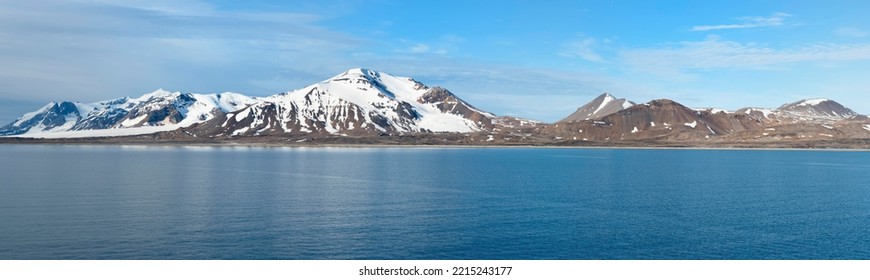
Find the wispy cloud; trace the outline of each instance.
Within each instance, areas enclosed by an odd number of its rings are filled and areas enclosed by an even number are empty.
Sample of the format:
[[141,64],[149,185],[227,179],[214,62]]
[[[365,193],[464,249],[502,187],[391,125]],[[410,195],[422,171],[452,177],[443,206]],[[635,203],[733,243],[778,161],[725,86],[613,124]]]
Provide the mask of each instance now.
[[838,36],[845,37],[860,38],[865,37],[869,34],[868,33],[860,29],[851,27],[842,27],[834,30],[834,34]]
[[51,100],[74,97],[80,101],[91,101],[125,95],[136,95],[161,87],[176,90],[201,92],[231,90],[254,94],[266,94],[292,89],[297,84],[285,85],[280,88],[265,88],[254,80],[286,75],[321,77],[323,72],[352,67],[339,55],[363,45],[365,41],[346,34],[334,32],[320,26],[323,18],[318,15],[295,13],[221,11],[202,1],[58,1],[50,0],[38,3],[30,1],[4,1],[0,6],[0,53],[0,84],[4,85],[1,94],[8,98]]
[[705,40],[699,41],[680,42],[667,47],[626,50],[620,54],[621,62],[637,70],[664,76],[681,77],[685,78],[686,72],[696,70],[748,69],[761,70],[782,68],[794,63],[807,62],[821,62],[854,61],[870,59],[870,44],[811,44],[796,46],[788,48],[776,48],[762,45],[720,40],[718,37],[712,36]]
[[426,53],[430,51],[431,49],[431,47],[426,44],[419,43],[409,48],[408,52],[413,53]]
[[779,26],[786,24],[786,18],[791,17],[792,15],[785,13],[778,12],[768,17],[762,17],[758,16],[750,17],[743,17],[737,18],[738,22],[729,24],[707,25],[701,25],[692,27],[689,31],[707,31],[727,29],[740,29],[766,27]]
[[401,54],[422,55],[438,55],[442,56],[446,55],[450,53],[447,46],[441,45],[435,45],[428,43],[419,43],[411,42],[404,40],[400,40],[405,46],[399,49],[393,50],[397,53]]
[[558,54],[565,57],[578,58],[592,62],[601,62],[605,61],[601,55],[596,51],[596,47],[600,44],[596,38],[585,37],[578,40],[568,43],[563,46],[562,51]]
[[434,40],[423,42],[414,42],[407,40],[399,40],[400,43],[406,46],[395,51],[400,53],[421,54],[425,54],[446,55],[459,49],[458,45],[464,41],[463,38],[453,35],[447,34],[449,35],[443,35]]

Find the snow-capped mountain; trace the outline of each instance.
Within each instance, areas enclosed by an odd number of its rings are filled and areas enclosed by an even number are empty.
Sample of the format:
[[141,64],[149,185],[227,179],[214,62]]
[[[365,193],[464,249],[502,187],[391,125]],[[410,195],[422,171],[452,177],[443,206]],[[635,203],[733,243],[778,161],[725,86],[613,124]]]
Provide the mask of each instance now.
[[70,129],[77,123],[81,116],[76,105],[70,102],[52,102],[36,111],[25,114],[14,122],[0,128],[0,136],[5,135],[14,135],[28,133],[29,131],[40,132],[65,131]]
[[783,105],[776,110],[779,112],[789,116],[807,119],[847,119],[859,116],[859,114],[848,108],[832,100],[826,99],[806,99],[796,102]]
[[323,133],[361,135],[365,134],[417,132],[473,132],[491,128],[493,115],[475,108],[445,89],[438,87],[431,88],[411,78],[394,76],[373,70],[356,68],[326,80],[301,89],[263,98],[258,103],[237,112],[233,112],[193,128],[199,134],[231,136],[240,135],[259,135]]
[[35,137],[46,137],[107,136],[130,135],[172,130],[208,120],[228,112],[235,111],[255,103],[257,99],[234,93],[206,94],[197,94],[170,92],[161,89],[137,98],[123,98],[91,103],[69,102],[50,103],[39,110],[24,115],[13,123],[0,128],[0,135],[25,135]]
[[586,104],[580,107],[573,113],[567,117],[558,122],[567,122],[599,119],[606,116],[628,108],[636,104],[625,99],[619,99],[608,93],[604,93]]
[[445,88],[429,87],[410,78],[394,76],[373,70],[356,68],[304,88],[267,97],[255,98],[233,93],[211,94],[191,94],[159,90],[136,98],[127,98],[91,103],[75,103],[71,102],[51,103],[38,111],[26,114],[16,121],[0,129],[0,135],[24,135],[30,137],[79,137],[133,135],[187,128],[200,135],[210,136],[265,135],[293,133],[361,134],[420,132],[471,132],[491,129],[494,115],[478,109],[464,101]]

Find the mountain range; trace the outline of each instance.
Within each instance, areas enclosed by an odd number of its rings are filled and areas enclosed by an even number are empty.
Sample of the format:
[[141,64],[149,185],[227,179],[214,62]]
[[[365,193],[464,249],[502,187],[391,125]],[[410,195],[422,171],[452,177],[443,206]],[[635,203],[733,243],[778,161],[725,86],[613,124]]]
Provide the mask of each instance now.
[[563,144],[629,142],[754,143],[860,139],[870,139],[870,119],[832,100],[826,99],[808,99],[786,104],[776,109],[745,108],[732,111],[716,109],[691,109],[673,100],[661,99],[640,103],[618,98],[608,93],[602,94],[563,119],[552,124],[510,116],[498,116],[475,107],[445,88],[427,86],[411,78],[396,76],[368,69],[356,68],[304,88],[265,97],[251,97],[236,93],[196,94],[158,90],[136,98],[128,97],[91,103],[69,102],[53,102],[0,128],[0,136],[23,138],[84,138],[145,135],[161,136],[192,141],[207,139],[244,139],[261,138],[303,141],[308,139],[340,137],[358,139],[399,136],[428,140],[423,143],[494,144]]

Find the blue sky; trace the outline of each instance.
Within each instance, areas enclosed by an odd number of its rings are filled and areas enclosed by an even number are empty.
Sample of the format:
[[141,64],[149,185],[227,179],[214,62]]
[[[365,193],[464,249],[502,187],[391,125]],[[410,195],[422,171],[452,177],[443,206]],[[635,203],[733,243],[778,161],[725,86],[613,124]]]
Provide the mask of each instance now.
[[0,121],[5,123],[50,101],[67,100],[88,102],[124,96],[137,96],[158,89],[202,93],[232,91],[260,97],[291,90],[329,78],[349,68],[365,67],[401,76],[410,76],[431,86],[442,85],[478,107],[500,115],[511,115],[550,121],[559,120],[604,91],[639,102],[668,97],[691,107],[717,107],[732,109],[750,106],[772,107],[805,98],[825,97],[834,99],[861,113],[870,113],[870,69],[870,22],[865,14],[870,8],[867,1],[460,1],[184,1],[108,1],[104,0],[38,1],[9,1],[0,2]]

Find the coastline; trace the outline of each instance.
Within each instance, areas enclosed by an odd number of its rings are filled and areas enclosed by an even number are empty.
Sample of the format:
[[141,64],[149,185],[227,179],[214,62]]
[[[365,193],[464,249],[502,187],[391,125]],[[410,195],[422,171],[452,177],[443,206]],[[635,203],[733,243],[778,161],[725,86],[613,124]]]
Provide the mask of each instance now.
[[[828,146],[816,147],[812,146],[804,147],[796,147],[788,145],[793,143],[748,143],[717,145],[713,143],[706,143],[702,146],[698,143],[648,142],[639,143],[621,142],[617,143],[591,142],[586,145],[572,145],[564,143],[519,143],[497,144],[430,144],[408,143],[341,143],[319,142],[286,142],[264,141],[233,141],[229,140],[211,141],[177,141],[165,140],[143,141],[131,141],[125,138],[108,137],[108,138],[85,139],[81,138],[65,139],[0,138],[0,145],[103,146],[178,147],[213,147],[217,148],[230,147],[265,148],[373,148],[398,149],[404,148],[411,149],[609,149],[632,150],[697,150],[750,151],[754,150],[765,151],[811,151],[870,152],[870,147],[839,147]],[[833,141],[828,144],[847,145],[840,142]],[[870,141],[870,139],[854,139],[859,140]]]

